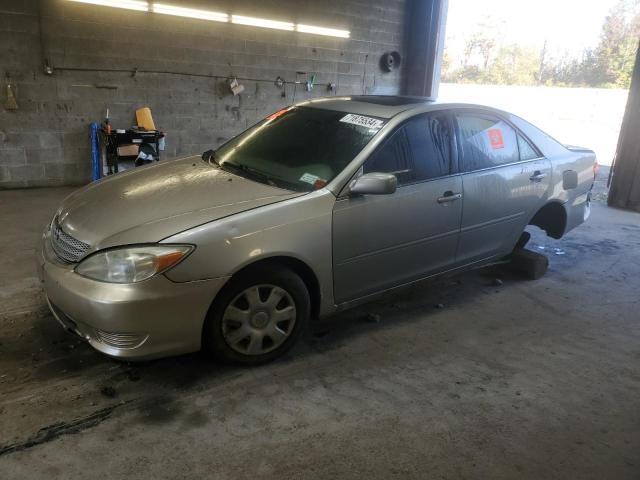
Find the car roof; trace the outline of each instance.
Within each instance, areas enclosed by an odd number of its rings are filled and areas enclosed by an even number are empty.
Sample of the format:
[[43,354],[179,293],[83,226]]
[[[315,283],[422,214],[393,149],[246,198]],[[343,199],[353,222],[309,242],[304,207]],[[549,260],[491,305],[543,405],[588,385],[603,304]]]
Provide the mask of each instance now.
[[383,95],[356,95],[352,96],[328,97],[314,99],[298,103],[295,105],[307,107],[330,110],[389,119],[400,113],[414,109],[424,111],[427,106],[426,110],[439,110],[451,108],[472,108],[500,112],[500,111],[487,106],[461,103],[448,103],[438,102],[427,97]]

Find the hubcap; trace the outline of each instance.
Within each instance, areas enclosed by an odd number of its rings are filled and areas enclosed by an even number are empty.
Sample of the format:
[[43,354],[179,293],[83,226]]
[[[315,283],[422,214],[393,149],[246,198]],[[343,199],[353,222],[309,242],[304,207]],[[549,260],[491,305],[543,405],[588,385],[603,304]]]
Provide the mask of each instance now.
[[265,328],[268,324],[270,319],[268,312],[259,311],[252,316],[250,324],[255,328],[261,329]]
[[296,318],[296,311],[295,304],[290,294],[282,288],[274,285],[262,284],[247,288],[234,298],[227,307],[223,315],[222,322],[223,337],[227,343],[234,351],[246,355],[261,355],[274,350],[284,343],[293,330]]

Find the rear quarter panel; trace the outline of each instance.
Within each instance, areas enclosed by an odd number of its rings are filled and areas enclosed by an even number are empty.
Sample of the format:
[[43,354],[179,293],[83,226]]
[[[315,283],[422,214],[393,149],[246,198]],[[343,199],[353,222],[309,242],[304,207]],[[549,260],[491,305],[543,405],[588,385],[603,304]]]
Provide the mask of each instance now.
[[[511,115],[510,120],[519,128],[536,144],[543,154],[551,163],[551,186],[548,200],[562,204],[567,215],[566,233],[585,221],[585,209],[594,180],[593,166],[596,159],[595,153],[591,150],[585,148],[575,147],[568,148],[544,132],[517,116]],[[570,185],[565,181],[572,176],[577,177],[577,185]]]
[[[558,158],[552,161],[554,189],[551,196],[563,202],[567,216],[566,233],[585,221],[588,214],[588,203],[590,199],[590,194],[594,181],[594,175],[593,166],[596,160],[595,152],[585,149],[568,149],[569,154]],[[577,184],[574,189],[572,185],[567,185],[567,180],[572,176],[577,178]]]

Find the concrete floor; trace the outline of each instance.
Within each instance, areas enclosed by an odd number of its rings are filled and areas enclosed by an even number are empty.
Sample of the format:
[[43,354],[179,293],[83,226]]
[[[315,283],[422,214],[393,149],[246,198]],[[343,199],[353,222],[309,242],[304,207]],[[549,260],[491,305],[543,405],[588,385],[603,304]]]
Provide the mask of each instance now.
[[[0,191],[0,265],[0,479],[173,478],[525,478],[538,479],[594,478],[638,479],[640,473],[640,215],[595,205],[591,220],[559,242],[536,235],[530,248],[544,246],[550,257],[550,270],[542,280],[528,281],[495,267],[421,285],[341,315],[315,327],[287,358],[261,368],[245,369],[219,365],[197,354],[142,364],[114,362],[61,330],[44,307],[32,263],[34,239],[68,189]],[[367,313],[380,314],[380,322],[366,322]]]

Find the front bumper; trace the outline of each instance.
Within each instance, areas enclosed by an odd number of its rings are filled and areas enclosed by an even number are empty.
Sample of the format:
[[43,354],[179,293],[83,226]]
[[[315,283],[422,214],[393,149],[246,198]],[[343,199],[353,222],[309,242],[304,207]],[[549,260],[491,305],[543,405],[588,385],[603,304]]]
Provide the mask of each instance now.
[[95,281],[76,274],[73,270],[74,266],[62,263],[54,255],[47,238],[43,238],[41,246],[38,250],[38,270],[52,314],[65,328],[79,335],[86,340],[96,349],[110,356],[132,360],[142,360],[192,352],[200,349],[203,323],[212,301],[229,277],[190,282],[176,283],[161,275],[136,284],[114,284]]

